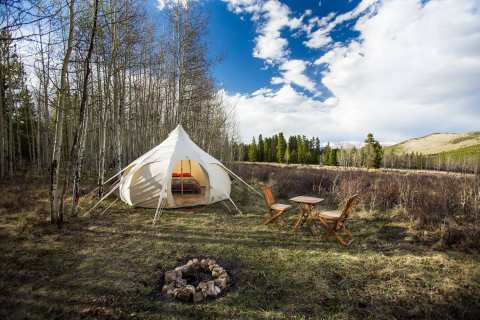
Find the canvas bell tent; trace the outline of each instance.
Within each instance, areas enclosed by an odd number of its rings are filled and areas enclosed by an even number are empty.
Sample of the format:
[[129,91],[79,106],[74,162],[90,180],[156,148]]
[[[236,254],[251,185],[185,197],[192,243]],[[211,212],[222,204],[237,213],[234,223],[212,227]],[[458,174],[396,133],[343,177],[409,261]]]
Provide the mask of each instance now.
[[162,208],[175,208],[209,204],[220,201],[230,199],[231,181],[227,171],[222,163],[205,152],[192,141],[180,124],[169,135],[167,139],[128,165],[121,175],[119,187],[119,193],[121,200],[134,207],[158,208],[159,202],[163,202]]
[[135,160],[106,182],[120,176],[119,180],[105,196],[93,207],[89,211],[94,209],[97,205],[118,188],[120,199],[131,206],[157,209],[155,218],[163,208],[176,208],[210,204],[228,199],[238,211],[238,208],[230,198],[231,186],[230,175],[243,183],[253,191],[258,192],[227,168],[219,161],[204,151],[192,141],[181,125],[178,125],[163,142]]

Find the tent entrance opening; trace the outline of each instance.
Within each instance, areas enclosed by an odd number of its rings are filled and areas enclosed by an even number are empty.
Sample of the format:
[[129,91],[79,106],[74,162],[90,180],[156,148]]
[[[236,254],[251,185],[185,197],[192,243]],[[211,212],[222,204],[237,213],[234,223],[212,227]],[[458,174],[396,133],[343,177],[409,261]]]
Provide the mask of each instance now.
[[174,166],[172,173],[171,191],[173,198],[176,207],[201,204],[209,202],[208,201],[209,178],[206,172],[197,161],[191,160],[179,160]]

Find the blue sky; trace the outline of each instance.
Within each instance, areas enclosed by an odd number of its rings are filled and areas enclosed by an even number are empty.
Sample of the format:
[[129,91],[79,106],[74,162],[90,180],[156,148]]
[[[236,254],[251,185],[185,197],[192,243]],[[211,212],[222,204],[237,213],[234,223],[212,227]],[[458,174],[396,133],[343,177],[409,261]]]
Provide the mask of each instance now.
[[[270,86],[270,81],[273,76],[278,75],[278,70],[273,66],[266,65],[264,60],[256,58],[252,55],[255,45],[256,27],[249,19],[249,14],[238,15],[229,10],[227,2],[211,0],[204,2],[203,6],[211,15],[209,36],[210,54],[223,57],[223,61],[214,68],[214,74],[218,84],[230,92],[250,93],[260,88]],[[292,14],[300,16],[307,10],[312,10],[312,15],[319,16],[325,16],[332,12],[343,13],[352,10],[360,0],[335,0],[325,1],[319,6],[319,1],[283,1],[292,9]],[[290,54],[292,58],[314,61],[322,54],[322,50],[308,49],[303,45],[304,37],[300,36],[295,37],[285,31],[283,36],[288,37]],[[347,28],[340,28],[333,35],[339,41],[346,42],[358,34]],[[321,71],[321,66],[308,71],[311,76]],[[320,88],[327,95],[328,89]],[[238,66],[241,61],[241,67]]]
[[[301,1],[285,0],[195,0],[195,4],[200,6],[209,16],[208,46],[210,56],[224,58],[213,69],[214,77],[226,104],[235,109],[239,136],[246,141],[261,133],[268,135],[282,131],[287,135],[302,134],[320,136],[323,141],[342,142],[360,142],[368,132],[372,132],[382,141],[387,143],[434,132],[460,132],[480,130],[480,3],[475,0],[346,0]],[[175,0],[150,0],[148,4],[161,15],[161,8]]]

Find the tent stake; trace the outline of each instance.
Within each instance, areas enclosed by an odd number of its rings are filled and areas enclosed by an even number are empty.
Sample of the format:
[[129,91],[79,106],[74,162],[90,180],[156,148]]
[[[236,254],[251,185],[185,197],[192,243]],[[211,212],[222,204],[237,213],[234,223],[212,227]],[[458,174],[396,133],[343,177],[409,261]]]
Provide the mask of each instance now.
[[228,199],[233,205],[239,214],[243,214],[241,210],[237,207],[233,200],[229,197]]

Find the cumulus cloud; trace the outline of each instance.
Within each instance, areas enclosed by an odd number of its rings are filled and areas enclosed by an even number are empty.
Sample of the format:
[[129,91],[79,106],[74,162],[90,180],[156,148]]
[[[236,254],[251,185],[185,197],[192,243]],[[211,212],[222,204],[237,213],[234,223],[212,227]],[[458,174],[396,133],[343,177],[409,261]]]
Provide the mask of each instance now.
[[480,13],[479,5],[472,0],[458,0],[430,1],[424,4],[416,0],[394,0],[384,2],[378,9],[377,14],[360,18],[355,27],[361,34],[361,38],[345,47],[337,46],[315,62],[327,64],[329,70],[323,75],[322,82],[339,100],[337,107],[333,109],[332,114],[340,127],[352,129],[360,133],[372,131],[381,133],[383,139],[396,140],[414,135],[440,131],[462,131],[478,129],[480,117]]
[[312,35],[319,27],[326,31],[325,36],[338,24],[349,19],[358,18],[353,28],[360,33],[359,39],[345,43],[334,43],[330,39],[327,53],[314,62],[318,65],[323,65],[326,69],[318,80],[332,92],[333,96],[322,102],[296,92],[290,84],[294,84],[308,89],[312,84],[302,76],[309,63],[298,61],[288,64],[288,58],[279,64],[281,77],[274,77],[271,83],[284,84],[280,90],[263,89],[254,95],[224,94],[226,99],[235,105],[242,135],[247,140],[260,133],[268,134],[283,131],[287,134],[301,134],[318,135],[329,141],[360,141],[367,132],[373,132],[383,141],[398,141],[405,138],[435,132],[448,131],[452,132],[477,130],[480,122],[480,21],[480,6],[476,0],[448,0],[438,1],[404,0],[374,1],[364,1],[352,12],[341,15],[332,15],[322,18],[311,17],[309,21]]
[[[245,141],[249,141],[252,136],[256,136],[260,133],[267,135],[271,135],[281,131],[288,135],[303,133],[310,135],[316,135],[320,127],[335,133],[334,122],[329,111],[330,107],[322,102],[308,97],[296,91],[290,85],[286,84],[279,89],[274,91],[268,88],[259,89],[253,95],[229,94],[222,90],[223,99],[227,104],[235,107],[237,120],[240,125],[241,136]],[[336,138],[340,138],[339,134]]]
[[182,5],[183,7],[187,7],[189,3],[197,0],[157,0],[157,7],[159,10],[163,10],[166,6],[167,7],[178,4],[178,5]]
[[[304,28],[307,32],[307,36],[308,40],[304,42],[307,47],[314,48],[320,48],[330,44],[334,41],[333,40],[330,35],[331,31],[340,24],[359,17],[363,15],[374,13],[377,5],[379,5],[379,0],[362,0],[354,10],[336,16],[333,12],[326,16],[320,19],[318,18],[310,19],[308,24]],[[315,31],[311,30],[315,29]]]
[[289,53],[288,48],[288,40],[281,35],[281,31],[285,28],[292,30],[299,29],[302,25],[302,20],[305,15],[299,18],[291,17],[291,11],[289,7],[278,0],[270,0],[266,1],[258,0],[224,0],[228,5],[229,10],[238,14],[247,13],[251,14],[251,20],[257,24],[257,35],[255,39],[256,44],[253,53],[254,57],[265,60],[269,64],[281,63],[285,60]]
[[252,14],[252,20],[257,26],[257,35],[255,39],[255,46],[253,52],[254,57],[264,60],[269,64],[279,67],[280,76],[274,76],[271,80],[271,84],[294,84],[316,94],[315,83],[304,74],[305,70],[309,62],[297,59],[289,59],[288,40],[281,35],[281,31],[286,28],[290,30],[301,30],[304,26],[302,20],[311,15],[313,11],[307,10],[299,17],[292,17],[292,13],[289,7],[285,4],[277,0],[259,1],[261,0],[225,0],[228,4],[228,9],[238,14],[247,13]]
[[281,64],[280,67],[282,77],[273,77],[271,82],[274,84],[286,83],[287,84],[294,84],[304,88],[308,90],[313,93],[315,93],[315,83],[308,77],[304,73],[309,63],[306,61],[298,59],[291,59],[293,60],[288,60]]

